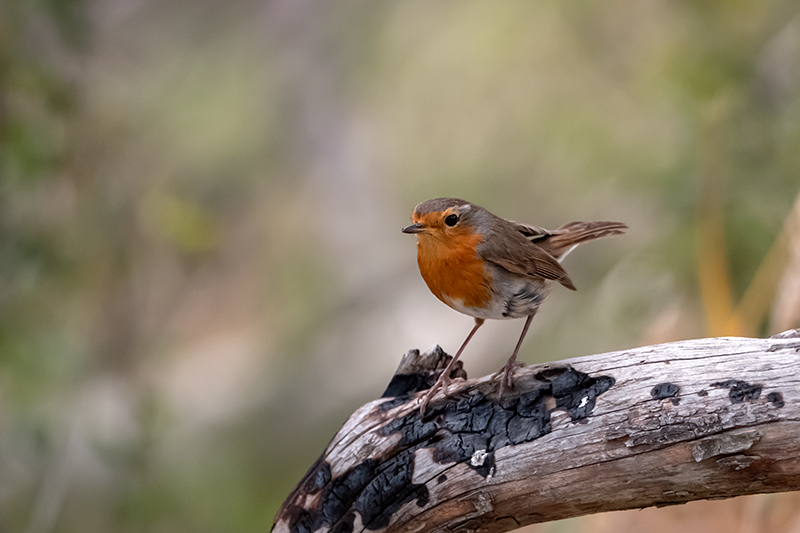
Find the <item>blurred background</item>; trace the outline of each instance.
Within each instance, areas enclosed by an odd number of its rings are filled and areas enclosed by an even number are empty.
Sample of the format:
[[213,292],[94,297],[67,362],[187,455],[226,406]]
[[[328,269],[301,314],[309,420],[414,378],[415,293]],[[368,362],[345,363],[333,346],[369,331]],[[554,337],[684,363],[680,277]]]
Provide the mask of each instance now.
[[[502,216],[551,228],[573,220],[619,220],[630,224],[628,235],[587,244],[564,262],[579,292],[555,290],[533,323],[521,356],[531,363],[701,336],[770,334],[800,325],[800,4],[795,0],[610,1],[406,1],[0,0],[0,532],[268,532],[278,507],[353,410],[380,395],[405,351],[439,343],[452,354],[472,326],[472,319],[452,311],[432,297],[417,272],[414,238],[400,233],[416,203],[436,196],[459,196]],[[783,494],[594,516],[530,527],[527,532],[640,531],[800,531],[799,497]],[[523,322],[489,322],[462,357],[471,377],[491,373],[504,364]]]

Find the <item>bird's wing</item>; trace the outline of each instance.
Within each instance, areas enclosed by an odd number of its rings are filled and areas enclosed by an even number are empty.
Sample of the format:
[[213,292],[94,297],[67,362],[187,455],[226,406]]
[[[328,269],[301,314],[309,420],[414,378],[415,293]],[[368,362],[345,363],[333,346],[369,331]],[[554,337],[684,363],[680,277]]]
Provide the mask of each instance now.
[[548,238],[554,234],[554,232],[541,227],[511,221],[507,221],[527,239],[532,242]]
[[[567,274],[555,258],[535,243],[529,240],[520,232],[512,231],[495,234],[492,239],[488,239],[482,243],[480,252],[483,259],[494,263],[513,273],[556,281],[570,289],[576,290]],[[537,230],[544,232],[548,231],[532,226],[523,226],[529,231],[535,235]],[[513,230],[524,225],[512,223]]]

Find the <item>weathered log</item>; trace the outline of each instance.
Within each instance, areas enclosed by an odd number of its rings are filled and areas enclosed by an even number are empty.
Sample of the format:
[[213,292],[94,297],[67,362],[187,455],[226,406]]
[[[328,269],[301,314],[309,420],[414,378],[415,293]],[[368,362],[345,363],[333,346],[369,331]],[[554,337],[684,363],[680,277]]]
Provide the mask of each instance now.
[[455,381],[447,397],[436,395],[422,418],[412,394],[430,386],[449,358],[438,347],[428,353],[408,352],[383,398],[366,404],[353,414],[277,513],[275,532],[331,531],[345,533],[362,531],[413,532],[456,531],[504,532],[529,524],[601,512],[800,489],[800,329],[766,339],[716,338],[685,341],[590,356],[522,369],[516,374],[515,389],[499,396],[497,383],[487,376],[477,380]]

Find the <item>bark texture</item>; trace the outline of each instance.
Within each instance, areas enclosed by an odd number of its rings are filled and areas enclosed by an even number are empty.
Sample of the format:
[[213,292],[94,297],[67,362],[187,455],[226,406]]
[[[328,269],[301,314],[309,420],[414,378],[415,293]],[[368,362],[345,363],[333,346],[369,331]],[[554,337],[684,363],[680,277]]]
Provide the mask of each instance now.
[[[437,395],[421,418],[413,394],[430,386],[450,358],[438,348],[422,355],[414,349],[405,356],[383,398],[364,405],[353,414],[286,501],[276,517],[274,532],[475,532],[498,533],[530,524],[606,511],[678,504],[693,500],[800,490],[800,329],[766,339],[712,338],[678,342],[590,356],[522,369],[516,374],[515,389],[499,397],[498,385],[488,377],[454,382],[447,398]],[[467,377],[459,365],[452,376]]]

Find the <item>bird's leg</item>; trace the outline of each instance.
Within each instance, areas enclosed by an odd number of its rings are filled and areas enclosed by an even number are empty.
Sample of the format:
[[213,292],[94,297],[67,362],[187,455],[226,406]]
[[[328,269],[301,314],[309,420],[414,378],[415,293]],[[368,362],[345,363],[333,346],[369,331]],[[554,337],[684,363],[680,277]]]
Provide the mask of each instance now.
[[478,329],[484,323],[484,319],[475,318],[475,325],[466,338],[456,353],[449,362],[433,386],[431,386],[421,399],[420,408],[420,414],[424,415],[426,407],[431,398],[439,388],[442,388],[445,395],[447,394],[447,389],[451,383],[450,374],[456,362],[466,346]]
[[500,382],[501,388],[500,392],[501,396],[507,386],[511,390],[513,387],[512,379],[514,371],[519,367],[525,366],[525,362],[519,362],[516,360],[518,352],[526,335],[535,312],[528,316],[517,344],[511,356],[506,363],[493,377],[494,378],[501,376],[501,380]]

